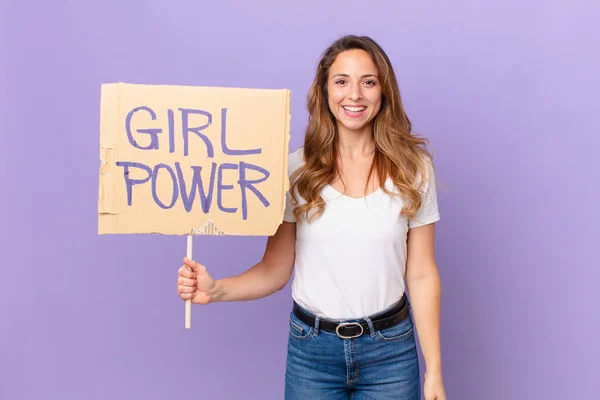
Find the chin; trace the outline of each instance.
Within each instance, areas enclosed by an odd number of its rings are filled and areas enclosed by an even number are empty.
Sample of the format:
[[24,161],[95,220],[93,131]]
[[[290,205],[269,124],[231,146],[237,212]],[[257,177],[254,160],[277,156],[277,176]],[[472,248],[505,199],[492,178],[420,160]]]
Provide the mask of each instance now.
[[349,131],[360,131],[364,130],[370,125],[372,121],[361,122],[357,121],[339,121],[339,124]]
[[363,125],[359,125],[353,124],[352,125],[342,124],[344,127],[346,129],[350,131],[354,131],[356,132],[364,130],[365,126],[363,123]]

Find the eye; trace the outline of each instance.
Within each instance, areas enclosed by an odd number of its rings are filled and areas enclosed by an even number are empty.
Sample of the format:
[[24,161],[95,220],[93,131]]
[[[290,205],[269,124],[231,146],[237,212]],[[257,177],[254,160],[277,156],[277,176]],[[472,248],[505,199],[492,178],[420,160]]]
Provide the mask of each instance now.
[[374,80],[368,80],[364,82],[369,86],[374,86],[378,83]]
[[334,82],[337,84],[342,84],[342,85],[346,83],[346,80],[344,79],[339,79]]

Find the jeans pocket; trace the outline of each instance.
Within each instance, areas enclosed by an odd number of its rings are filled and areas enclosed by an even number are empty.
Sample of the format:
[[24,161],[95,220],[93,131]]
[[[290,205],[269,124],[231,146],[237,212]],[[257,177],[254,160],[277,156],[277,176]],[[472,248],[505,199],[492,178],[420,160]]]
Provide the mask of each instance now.
[[411,318],[407,317],[405,320],[394,326],[382,330],[377,332],[377,338],[381,341],[402,341],[411,338],[413,335],[413,324]]
[[311,336],[313,331],[313,327],[308,325],[301,321],[292,313],[291,313],[289,317],[289,333],[292,338],[299,340],[306,340]]

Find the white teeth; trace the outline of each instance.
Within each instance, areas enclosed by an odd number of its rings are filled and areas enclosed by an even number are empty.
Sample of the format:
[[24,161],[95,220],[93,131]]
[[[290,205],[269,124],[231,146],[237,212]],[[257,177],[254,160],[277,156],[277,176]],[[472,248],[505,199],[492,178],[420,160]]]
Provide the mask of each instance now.
[[362,111],[367,107],[361,106],[357,107],[345,106],[343,108],[348,111],[353,112],[358,112]]

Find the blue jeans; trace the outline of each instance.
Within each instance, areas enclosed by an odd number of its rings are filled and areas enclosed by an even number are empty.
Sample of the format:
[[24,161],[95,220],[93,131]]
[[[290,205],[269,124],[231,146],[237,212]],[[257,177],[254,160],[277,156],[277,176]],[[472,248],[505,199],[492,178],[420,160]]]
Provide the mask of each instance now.
[[[302,322],[291,312],[289,320],[289,329],[288,350],[285,380],[285,400],[339,400],[343,399],[362,400],[396,400],[419,400],[421,390],[418,358],[411,313],[404,321],[390,328],[379,331],[374,330],[371,321],[375,316],[363,318],[370,326],[361,337],[353,339],[342,339],[332,332],[319,330],[319,318],[315,322],[315,326],[310,326]],[[310,312],[303,310],[306,314],[314,316]]]

